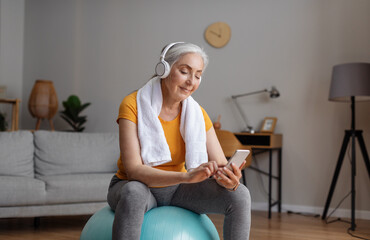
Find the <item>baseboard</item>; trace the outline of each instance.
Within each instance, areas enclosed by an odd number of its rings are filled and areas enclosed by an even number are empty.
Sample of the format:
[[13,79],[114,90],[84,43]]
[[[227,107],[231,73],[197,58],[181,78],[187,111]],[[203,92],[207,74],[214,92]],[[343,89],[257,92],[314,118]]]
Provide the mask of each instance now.
[[[318,207],[308,206],[298,205],[282,204],[282,212],[292,211],[295,212],[318,214],[321,216],[323,211],[323,207]],[[342,209],[338,208],[330,217],[351,218],[351,210],[349,209]],[[268,210],[268,206],[267,202],[252,202],[252,210],[262,211],[266,211]],[[370,220],[370,211],[364,210],[357,210],[356,209],[355,214],[356,219],[359,219]],[[272,208],[272,212],[277,212],[277,208],[276,206]],[[329,214],[334,210],[333,208],[329,208],[328,213]]]

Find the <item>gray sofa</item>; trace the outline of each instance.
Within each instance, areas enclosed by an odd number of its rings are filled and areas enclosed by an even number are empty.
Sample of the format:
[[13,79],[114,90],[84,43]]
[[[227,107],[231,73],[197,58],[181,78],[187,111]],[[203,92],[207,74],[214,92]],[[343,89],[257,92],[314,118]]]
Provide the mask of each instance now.
[[111,179],[117,169],[116,163],[120,153],[119,151],[118,134],[112,133],[86,133],[64,132],[37,131],[33,133],[29,131],[18,131],[14,132],[0,132],[0,218],[21,217],[33,217],[67,215],[79,215],[90,214],[107,205],[106,198],[108,187]]

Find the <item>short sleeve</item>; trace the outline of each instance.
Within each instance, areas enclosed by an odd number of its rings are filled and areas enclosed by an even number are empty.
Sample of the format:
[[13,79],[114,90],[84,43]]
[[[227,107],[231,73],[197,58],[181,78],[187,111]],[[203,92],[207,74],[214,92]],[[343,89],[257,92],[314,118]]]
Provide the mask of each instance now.
[[204,117],[206,130],[207,131],[213,126],[212,122],[208,115],[206,111],[201,107],[202,112]]
[[121,103],[119,109],[119,113],[116,122],[119,123],[119,119],[126,119],[131,121],[137,124],[137,104],[136,99],[137,95],[137,91],[134,92],[126,96]]

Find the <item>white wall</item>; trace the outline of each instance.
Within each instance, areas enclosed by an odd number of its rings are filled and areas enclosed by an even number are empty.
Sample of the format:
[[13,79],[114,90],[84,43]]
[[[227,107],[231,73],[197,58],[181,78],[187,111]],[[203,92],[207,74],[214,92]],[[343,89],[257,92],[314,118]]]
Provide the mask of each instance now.
[[[103,1],[93,0],[27,0],[26,4],[25,25],[23,99],[27,100],[35,80],[40,78],[53,80],[60,102],[72,94],[77,94],[83,102],[93,103],[84,112],[88,117],[86,132],[118,131],[115,120],[120,102],[124,96],[143,85],[153,73],[160,51],[165,44],[174,41],[189,41],[203,46],[210,57],[210,63],[199,89],[194,95],[214,121],[220,113],[222,128],[231,131],[240,131],[244,125],[230,99],[230,95],[263,89],[275,85],[281,92],[281,98],[271,100],[265,95],[248,96],[239,100],[251,125],[259,128],[264,116],[276,116],[278,120],[276,131],[284,135],[283,163],[283,202],[287,206],[309,206],[321,210],[324,205],[344,134],[344,129],[350,128],[350,107],[348,103],[328,102],[328,95],[332,66],[344,62],[370,62],[370,0],[281,0],[277,1],[237,0],[233,1],[205,0],[120,1],[116,0]],[[203,38],[205,27],[216,21],[225,21],[232,27],[232,38],[228,45],[220,49],[211,48]],[[369,178],[358,150],[357,195],[357,209],[369,214],[370,209]],[[370,146],[370,102],[357,103],[357,128],[364,130],[365,143]],[[346,158],[332,203],[333,208],[350,189],[349,160]],[[249,187],[255,203],[267,201],[257,173],[247,169]],[[24,104],[21,128],[33,128],[35,123]],[[56,129],[62,130],[69,127],[57,116],[55,120]],[[267,169],[267,155],[257,157],[260,167]],[[348,198],[341,207],[345,209],[350,207]],[[265,189],[268,182],[264,179]]]
[[[23,45],[24,35],[24,0],[0,0],[0,85],[7,87],[6,92],[6,98],[12,98],[10,99],[18,98],[22,99],[23,81]],[[11,110],[10,105],[0,104],[0,111],[7,113],[8,122],[10,122]]]

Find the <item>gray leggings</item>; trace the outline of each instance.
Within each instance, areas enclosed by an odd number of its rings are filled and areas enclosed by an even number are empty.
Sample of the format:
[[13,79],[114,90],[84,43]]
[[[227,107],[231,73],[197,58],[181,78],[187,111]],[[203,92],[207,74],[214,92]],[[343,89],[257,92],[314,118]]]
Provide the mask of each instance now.
[[115,212],[115,217],[113,225],[113,240],[140,240],[141,226],[144,218],[144,214],[151,209],[158,206],[176,206],[184,208],[200,214],[213,213],[225,215],[224,226],[224,240],[234,240],[249,239],[251,211],[251,201],[248,189],[242,183],[235,192],[231,192],[220,186],[212,179],[208,179],[202,182],[193,184],[182,184],[161,188],[150,188],[141,182],[135,181],[120,180],[118,177],[114,176],[111,181],[108,193],[108,202],[110,206]]

